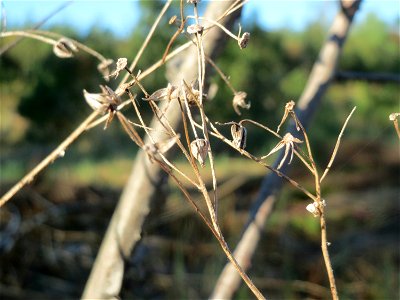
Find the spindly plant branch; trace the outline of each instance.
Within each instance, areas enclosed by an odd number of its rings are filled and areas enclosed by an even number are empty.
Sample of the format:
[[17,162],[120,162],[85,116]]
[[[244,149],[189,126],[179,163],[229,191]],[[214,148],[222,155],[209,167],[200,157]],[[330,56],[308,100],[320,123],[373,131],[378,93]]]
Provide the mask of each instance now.
[[2,206],[9,200],[23,187],[27,184],[33,181],[34,177],[46,167],[53,162],[58,158],[63,157],[68,146],[72,144],[87,128],[88,125],[97,117],[100,112],[98,111],[94,111],[54,150],[43,160],[33,169],[28,173],[18,182],[5,194],[4,194],[0,200],[0,207]]

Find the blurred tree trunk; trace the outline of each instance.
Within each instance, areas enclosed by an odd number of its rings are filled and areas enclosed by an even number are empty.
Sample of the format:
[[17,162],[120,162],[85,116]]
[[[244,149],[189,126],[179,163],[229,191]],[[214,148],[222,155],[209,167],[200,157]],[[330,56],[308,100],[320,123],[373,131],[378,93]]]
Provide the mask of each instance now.
[[[359,7],[361,0],[340,2],[341,8],[334,20],[329,32],[328,37],[321,49],[318,58],[313,67],[307,83],[297,105],[296,113],[303,125],[307,127],[313,115],[325,92],[334,78],[337,65],[342,48],[350,28],[354,15]],[[283,183],[283,179],[275,174],[271,172],[264,177],[259,193],[251,210],[249,219],[243,230],[243,234],[234,252],[234,254],[239,264],[246,270],[249,268],[251,259],[255,251],[263,230],[265,222],[273,208],[276,198],[275,194],[279,191]],[[219,277],[212,294],[210,298],[217,299],[227,299],[231,298],[240,285],[241,281],[234,268],[230,263],[227,263]],[[282,150],[274,165],[275,169],[283,157],[283,152]],[[288,164],[284,164],[280,171],[286,174],[289,168]],[[294,135],[298,135],[295,128],[292,123],[289,130]]]
[[[143,223],[150,210],[151,202],[157,199],[159,189],[165,178],[165,174],[158,164],[150,162],[143,151],[139,151],[134,163],[130,176],[121,196],[102,243],[82,297],[86,299],[108,299],[119,295],[124,274],[124,260],[130,256],[132,250],[141,237],[141,232]],[[197,78],[197,50],[193,46],[184,54],[176,67],[167,71],[171,74],[175,77],[170,79],[171,84],[178,83],[184,78],[188,83]],[[204,39],[204,49],[206,55],[214,57],[219,53],[227,38],[226,34],[216,26],[208,32]],[[217,1],[208,4],[205,16],[210,19],[216,19],[221,16],[234,1]],[[181,122],[181,112],[177,101],[171,101],[166,116],[173,128],[177,130]],[[154,133],[153,137],[156,142],[165,138],[162,133],[164,129],[155,117],[151,124]],[[240,9],[219,22],[229,28],[240,14]],[[169,103],[165,103],[161,110],[165,109]],[[147,138],[144,142],[150,142]]]

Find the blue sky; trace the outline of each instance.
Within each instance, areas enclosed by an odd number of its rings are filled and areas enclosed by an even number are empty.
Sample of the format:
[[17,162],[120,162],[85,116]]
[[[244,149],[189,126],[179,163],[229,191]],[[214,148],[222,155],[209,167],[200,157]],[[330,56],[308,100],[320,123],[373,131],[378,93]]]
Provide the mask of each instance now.
[[[46,24],[48,26],[56,24],[68,24],[76,28],[83,34],[87,33],[94,25],[111,30],[118,36],[123,37],[128,35],[137,22],[140,14],[138,1],[126,0],[107,1],[89,0],[76,0],[49,20]],[[295,30],[301,30],[311,22],[319,19],[329,24],[338,9],[338,1],[320,0],[282,0],[250,0],[243,10],[243,22],[253,19],[265,29],[270,30],[284,27]],[[53,0],[49,1],[39,1],[3,0],[7,18],[7,25],[9,29],[22,28],[29,22],[34,23],[38,22],[66,1]],[[393,26],[400,17],[400,0],[364,0],[360,12],[355,21],[360,23],[369,13],[373,12]]]

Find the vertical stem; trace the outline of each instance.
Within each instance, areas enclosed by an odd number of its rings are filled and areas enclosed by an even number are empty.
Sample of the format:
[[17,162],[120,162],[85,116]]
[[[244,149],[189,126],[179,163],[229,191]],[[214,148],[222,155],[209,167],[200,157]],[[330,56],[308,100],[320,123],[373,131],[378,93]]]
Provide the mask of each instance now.
[[321,211],[322,211],[320,219],[321,231],[321,246],[323,254],[324,260],[328,275],[332,297],[332,299],[337,300],[339,299],[336,286],[335,279],[330,259],[328,248],[327,236],[326,231],[326,223],[324,213],[324,207],[322,207]]

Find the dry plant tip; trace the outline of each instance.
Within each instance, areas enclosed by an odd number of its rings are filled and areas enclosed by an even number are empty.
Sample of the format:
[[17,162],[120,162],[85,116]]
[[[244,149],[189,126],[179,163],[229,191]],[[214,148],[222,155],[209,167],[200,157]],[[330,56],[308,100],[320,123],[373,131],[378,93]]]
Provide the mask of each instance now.
[[[289,114],[294,112],[295,103],[292,99],[291,101],[287,102],[285,106],[285,109],[284,114],[279,125],[278,124],[277,133],[279,133],[280,128],[286,120]],[[296,127],[298,131],[299,129],[299,127],[296,121]]]
[[276,152],[282,148],[285,147],[285,151],[284,156],[280,162],[277,168],[279,170],[283,165],[289,153],[290,152],[291,152],[291,156],[289,161],[289,165],[290,164],[293,158],[294,150],[294,143],[300,143],[304,142],[299,139],[294,137],[291,133],[286,133],[283,137],[281,141],[265,156],[264,156],[260,159],[263,159]]
[[247,137],[247,129],[243,126],[240,124],[234,123],[231,127],[231,134],[233,139],[232,142],[236,148],[237,147],[239,149],[245,149],[246,145]]
[[158,90],[153,93],[147,98],[142,98],[143,100],[148,101],[163,101],[165,100],[170,101],[179,97],[179,91],[178,87],[169,83],[168,82],[168,86],[166,88],[162,88]]
[[242,49],[243,49],[247,47],[250,39],[250,33],[248,32],[244,32],[242,36],[238,40],[238,44],[241,50]]
[[306,210],[310,212],[314,217],[318,217],[321,216],[321,212],[324,206],[325,208],[326,204],[325,200],[322,200],[320,203],[315,201],[316,202],[311,203],[307,205]]
[[177,16],[175,15],[172,17],[171,17],[168,23],[169,23],[169,25],[175,24],[176,20],[177,20]]
[[110,77],[114,77],[115,80],[118,76],[120,71],[124,70],[126,68],[127,64],[128,63],[126,58],[119,58],[117,61],[115,70],[110,74],[106,76],[108,77],[106,78]]
[[68,58],[73,57],[74,53],[74,52],[78,52],[78,48],[72,40],[66,38],[62,38],[57,41],[57,42],[53,47],[53,51],[56,56],[62,58]]
[[209,143],[207,140],[198,138],[191,142],[190,146],[191,150],[191,152],[196,159],[200,164],[203,168],[205,165],[205,160],[207,156],[209,148]]
[[187,3],[196,4],[200,3],[202,1],[200,0],[187,0]]
[[248,109],[251,107],[251,103],[246,103],[246,101],[247,93],[242,91],[238,91],[240,92],[236,92],[233,99],[232,104],[235,111],[238,115],[241,115],[241,113],[239,109],[239,107],[246,109]]
[[84,97],[89,106],[94,110],[100,110],[101,113],[105,113],[108,109],[111,113],[117,110],[118,105],[122,103],[121,99],[119,97],[110,87],[106,86],[100,85],[102,92],[100,93],[89,93],[83,89]]
[[391,113],[389,116],[389,120],[391,121],[395,121],[400,115],[400,113]]
[[198,24],[194,24],[187,27],[187,33],[192,34],[199,34],[201,35],[203,33],[204,27]]

